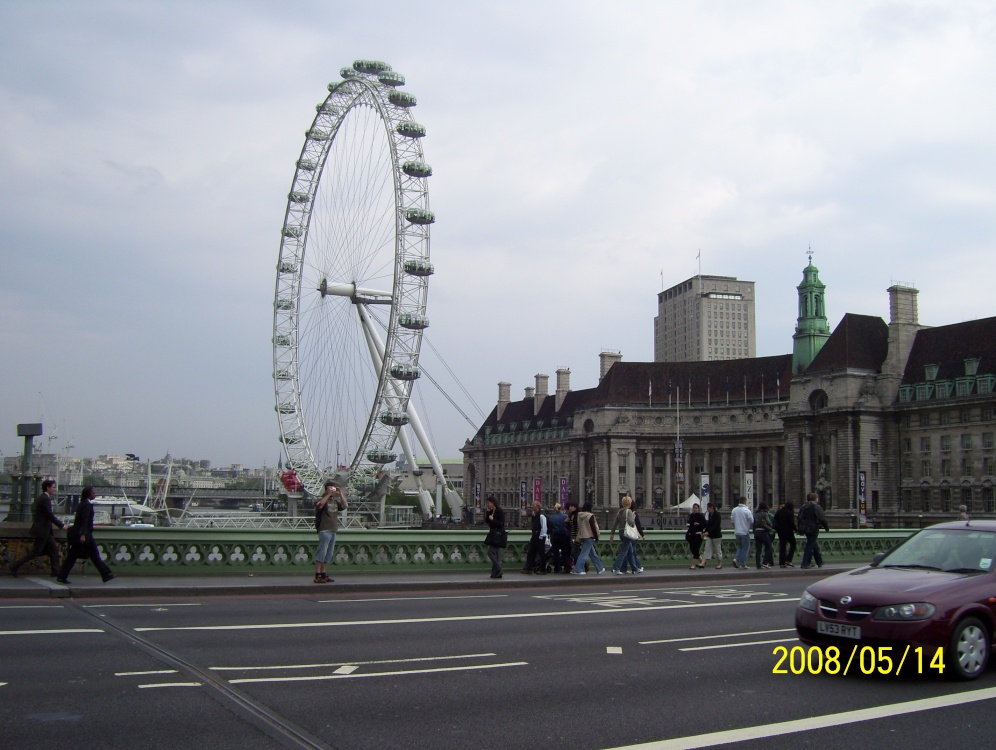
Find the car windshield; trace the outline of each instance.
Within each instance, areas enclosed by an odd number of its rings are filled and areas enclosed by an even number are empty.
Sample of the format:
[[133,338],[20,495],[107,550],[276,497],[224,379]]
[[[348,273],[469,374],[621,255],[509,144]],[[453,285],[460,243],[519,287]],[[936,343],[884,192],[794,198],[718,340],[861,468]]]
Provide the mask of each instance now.
[[926,529],[914,535],[879,561],[878,567],[891,567],[914,568],[969,573],[990,571],[996,558],[996,533],[968,528],[954,529]]

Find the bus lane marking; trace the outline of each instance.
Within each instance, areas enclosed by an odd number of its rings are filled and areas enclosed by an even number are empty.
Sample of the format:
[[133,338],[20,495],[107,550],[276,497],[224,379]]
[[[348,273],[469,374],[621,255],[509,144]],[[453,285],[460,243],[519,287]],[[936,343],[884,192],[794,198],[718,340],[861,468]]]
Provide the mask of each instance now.
[[193,631],[216,631],[220,632],[318,628],[361,627],[396,625],[472,622],[617,614],[685,609],[701,609],[749,605],[797,603],[794,599],[747,600],[667,604],[639,609],[631,607],[503,614],[469,615],[450,617],[432,617],[324,622],[303,622],[255,624],[170,626],[151,626],[134,628],[134,632]]

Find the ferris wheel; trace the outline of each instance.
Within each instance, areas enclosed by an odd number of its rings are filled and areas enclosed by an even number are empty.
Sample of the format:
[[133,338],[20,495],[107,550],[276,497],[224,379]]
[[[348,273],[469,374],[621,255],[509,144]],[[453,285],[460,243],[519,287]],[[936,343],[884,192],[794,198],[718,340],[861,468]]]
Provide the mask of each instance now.
[[429,260],[429,228],[435,218],[429,207],[427,182],[433,171],[424,161],[421,140],[426,131],[410,114],[417,98],[401,89],[406,79],[384,62],[359,60],[341,71],[342,80],[331,84],[305,137],[288,198],[277,265],[273,326],[273,373],[280,437],[289,464],[310,494],[320,494],[325,480],[336,478],[362,498],[383,490],[384,466],[396,460],[399,438],[411,466],[416,466],[407,430],[411,429],[438,466],[410,399],[414,382],[420,377],[419,353],[426,317],[428,281],[434,270]]

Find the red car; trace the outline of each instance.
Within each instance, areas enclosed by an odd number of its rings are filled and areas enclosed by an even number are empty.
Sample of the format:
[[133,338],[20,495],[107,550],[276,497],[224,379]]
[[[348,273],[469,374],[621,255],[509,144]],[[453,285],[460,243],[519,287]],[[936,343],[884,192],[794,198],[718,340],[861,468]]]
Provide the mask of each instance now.
[[923,673],[942,674],[965,680],[978,678],[987,667],[996,631],[996,521],[960,521],[935,525],[919,531],[868,566],[821,580],[806,588],[797,607],[795,619],[798,636],[805,643],[822,647],[837,646],[842,661],[857,654],[860,662],[854,668],[886,674],[904,664]]

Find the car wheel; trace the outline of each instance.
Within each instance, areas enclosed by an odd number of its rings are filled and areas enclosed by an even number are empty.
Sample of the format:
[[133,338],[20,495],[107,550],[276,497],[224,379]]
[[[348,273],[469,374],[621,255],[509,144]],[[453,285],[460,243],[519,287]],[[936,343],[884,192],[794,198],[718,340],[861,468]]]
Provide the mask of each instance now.
[[980,620],[974,617],[968,617],[958,622],[952,634],[948,650],[947,665],[953,678],[961,680],[969,680],[977,678],[983,673],[987,666],[990,652],[990,640],[987,628]]

